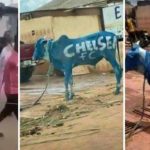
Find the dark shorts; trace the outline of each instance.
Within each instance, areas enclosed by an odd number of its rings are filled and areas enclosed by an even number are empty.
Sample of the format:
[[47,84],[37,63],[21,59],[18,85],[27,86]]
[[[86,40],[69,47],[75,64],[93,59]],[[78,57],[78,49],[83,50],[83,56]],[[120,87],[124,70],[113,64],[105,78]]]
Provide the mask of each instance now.
[[0,114],[0,121],[1,121],[7,117],[8,116],[12,114],[13,112],[18,120],[18,94],[6,94],[7,100],[5,107]]

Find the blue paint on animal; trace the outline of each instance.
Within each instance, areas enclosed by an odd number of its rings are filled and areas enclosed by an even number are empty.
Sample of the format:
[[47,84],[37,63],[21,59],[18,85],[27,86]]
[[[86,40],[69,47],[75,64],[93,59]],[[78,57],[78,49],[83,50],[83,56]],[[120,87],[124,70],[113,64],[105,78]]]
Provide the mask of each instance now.
[[36,58],[36,60],[39,60],[43,58],[44,56],[44,51],[41,50],[44,50],[44,45],[48,42],[43,38],[39,38],[41,39],[38,39],[35,45],[35,49],[33,54],[33,58]]
[[144,74],[146,78],[149,84],[150,84],[150,52],[147,51],[143,49],[137,44],[135,44],[135,46],[128,50],[127,54],[126,55],[125,65],[126,67],[126,72],[132,70],[134,70],[143,74],[143,76]]
[[129,49],[126,55],[126,62],[125,60],[126,65],[125,63],[126,68],[126,72],[132,70],[137,70],[138,66],[139,63],[139,65],[142,64],[139,58],[140,57],[139,52],[137,52],[135,48],[131,48],[130,51]]
[[117,38],[115,34],[108,32],[102,31],[104,32],[100,32],[89,35],[84,37],[73,39],[69,39],[66,35],[62,35],[59,39],[55,41],[49,40],[48,41],[43,39],[43,38],[39,39],[36,43],[35,45],[35,49],[33,57],[35,60],[40,59],[44,57],[45,49],[44,50],[45,40],[47,43],[47,49],[49,53],[49,58],[52,63],[53,63],[54,67],[64,72],[65,78],[66,98],[68,99],[72,99],[74,94],[73,95],[73,90],[69,91],[69,85],[71,90],[72,89],[73,79],[72,74],[72,70],[75,66],[82,65],[88,65],[86,64],[92,65],[96,65],[100,60],[104,58],[108,61],[109,61],[113,68],[116,76],[117,81],[116,90],[116,94],[119,94],[120,90],[120,82],[122,75],[122,71],[121,67],[116,60],[116,52]]
[[150,84],[150,52],[147,51],[146,53],[145,62],[145,67],[146,71],[145,69],[145,75],[147,79],[149,84]]

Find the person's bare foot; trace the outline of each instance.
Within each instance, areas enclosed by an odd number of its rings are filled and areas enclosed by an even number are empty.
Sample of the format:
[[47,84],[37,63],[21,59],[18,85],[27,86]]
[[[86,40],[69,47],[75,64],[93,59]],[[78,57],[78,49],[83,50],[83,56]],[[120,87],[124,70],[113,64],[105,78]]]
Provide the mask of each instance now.
[[4,137],[4,135],[1,131],[0,133],[0,138],[3,137]]

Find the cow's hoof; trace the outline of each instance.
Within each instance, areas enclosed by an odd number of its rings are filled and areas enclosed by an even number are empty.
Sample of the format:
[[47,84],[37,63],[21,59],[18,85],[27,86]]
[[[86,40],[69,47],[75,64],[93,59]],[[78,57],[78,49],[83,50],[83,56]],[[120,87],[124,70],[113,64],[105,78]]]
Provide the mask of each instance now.
[[119,95],[120,94],[120,90],[116,90],[114,93],[115,95]]
[[69,101],[73,100],[74,94],[75,93],[66,93],[65,96],[66,101]]
[[75,95],[74,93],[71,93],[70,97],[72,100]]
[[69,95],[70,94],[66,93],[65,96],[66,101],[70,100],[69,99]]
[[70,95],[68,98],[69,101],[73,100],[73,95]]
[[0,136],[1,138],[4,137],[4,134],[0,132]]
[[65,96],[66,101],[70,101],[74,98],[73,97],[68,95],[69,96]]

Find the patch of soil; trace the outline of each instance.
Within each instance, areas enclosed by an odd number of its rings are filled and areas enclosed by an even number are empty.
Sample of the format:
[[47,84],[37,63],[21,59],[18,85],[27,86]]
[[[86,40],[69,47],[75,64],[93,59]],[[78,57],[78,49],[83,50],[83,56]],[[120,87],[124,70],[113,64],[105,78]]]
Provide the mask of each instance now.
[[[75,86],[75,96],[73,101],[68,102],[64,100],[64,93],[57,93],[57,91],[52,94],[50,92],[53,88],[57,90],[57,86],[59,85],[63,87],[63,80],[60,79],[52,80],[50,86],[47,91],[49,91],[44,96],[40,102],[40,105],[37,105],[25,111],[21,112],[22,119],[21,124],[21,150],[34,150],[38,149],[47,150],[50,148],[53,150],[74,150],[78,149],[83,150],[92,150],[90,149],[99,150],[105,150],[109,149],[122,150],[122,100],[123,102],[122,93],[119,95],[114,95],[113,92],[115,89],[114,75],[113,77],[112,74],[106,74],[105,76],[97,74],[90,75],[78,76],[74,76],[76,85]],[[24,90],[21,96],[23,105],[30,101],[33,98],[32,91],[30,95],[27,89],[28,95],[26,94],[26,90]],[[34,87],[40,87],[41,83],[39,82],[34,82]],[[34,128],[41,128],[36,133]],[[28,88],[26,84],[23,88]],[[32,133],[31,130],[35,134],[27,134]],[[86,82],[86,84],[82,84]]]
[[[143,75],[141,75],[135,72],[128,72],[130,73],[126,73],[126,120],[131,122],[136,123],[139,121],[141,116],[135,113],[134,114],[134,110],[139,109],[141,109],[143,100],[142,94],[143,79]],[[149,150],[150,145],[150,119],[144,117],[140,123],[140,125],[145,126],[146,126],[145,130],[141,130],[136,134],[135,134],[131,137],[126,139],[126,149],[129,150],[135,150],[133,149],[140,150]],[[147,107],[150,103],[150,87],[146,81],[145,96],[146,101],[146,105]],[[147,127],[148,125],[149,127]]]

